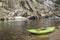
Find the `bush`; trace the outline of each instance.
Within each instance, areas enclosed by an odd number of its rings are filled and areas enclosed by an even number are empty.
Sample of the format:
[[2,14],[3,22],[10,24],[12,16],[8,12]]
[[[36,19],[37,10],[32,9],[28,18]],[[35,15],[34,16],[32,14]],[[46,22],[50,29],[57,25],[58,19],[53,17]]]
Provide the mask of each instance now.
[[56,4],[60,4],[60,0],[56,0],[55,2]]

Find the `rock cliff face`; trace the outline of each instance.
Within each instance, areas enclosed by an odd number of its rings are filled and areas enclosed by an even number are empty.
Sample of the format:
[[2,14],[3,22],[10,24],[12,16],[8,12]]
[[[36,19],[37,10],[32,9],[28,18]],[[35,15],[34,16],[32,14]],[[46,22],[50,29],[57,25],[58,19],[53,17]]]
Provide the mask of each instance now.
[[[27,13],[28,15],[32,15],[40,17],[43,16],[47,16],[51,15],[55,13],[55,6],[54,8],[55,3],[51,1],[53,3],[48,5],[50,6],[48,6],[44,4],[45,0],[1,0],[1,2],[5,2],[3,6],[3,7],[0,8],[3,8],[8,11],[7,12],[6,14],[12,16],[16,15],[17,16],[23,15],[23,14]],[[5,5],[6,6],[4,6],[4,5]],[[1,14],[1,13],[0,12],[0,14]]]

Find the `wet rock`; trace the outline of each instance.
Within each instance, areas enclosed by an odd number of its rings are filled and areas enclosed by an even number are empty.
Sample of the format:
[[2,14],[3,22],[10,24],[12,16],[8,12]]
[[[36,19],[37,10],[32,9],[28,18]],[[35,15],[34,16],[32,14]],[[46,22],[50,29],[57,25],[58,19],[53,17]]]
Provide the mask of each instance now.
[[22,16],[23,17],[27,17],[28,15],[26,11]]
[[4,21],[4,18],[0,18],[1,21]]
[[39,18],[37,16],[33,16],[27,19],[36,20]]

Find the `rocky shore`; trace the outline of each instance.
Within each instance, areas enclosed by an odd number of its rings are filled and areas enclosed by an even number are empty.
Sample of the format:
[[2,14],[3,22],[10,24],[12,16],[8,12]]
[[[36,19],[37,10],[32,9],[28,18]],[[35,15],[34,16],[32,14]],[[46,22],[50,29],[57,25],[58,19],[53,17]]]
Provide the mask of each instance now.
[[[54,0],[53,1],[48,1],[52,3],[49,3],[46,1],[45,0],[17,0],[17,1],[16,0],[14,2],[12,0],[10,1],[8,0],[6,1],[6,0],[5,1],[4,0],[3,1],[1,0],[1,2],[3,2],[5,4],[1,6],[0,4],[0,20],[13,20],[15,16],[16,17],[16,16],[21,16],[30,19],[33,18],[33,19],[38,18],[39,20],[40,18],[47,18],[53,16],[53,15],[60,16],[59,12],[60,14],[58,7],[55,7],[55,3],[54,3]],[[5,2],[7,2],[6,4]],[[51,4],[49,5],[49,4]],[[9,2],[9,3],[8,2]],[[13,4],[12,4],[13,3]],[[10,6],[10,7],[9,7]]]

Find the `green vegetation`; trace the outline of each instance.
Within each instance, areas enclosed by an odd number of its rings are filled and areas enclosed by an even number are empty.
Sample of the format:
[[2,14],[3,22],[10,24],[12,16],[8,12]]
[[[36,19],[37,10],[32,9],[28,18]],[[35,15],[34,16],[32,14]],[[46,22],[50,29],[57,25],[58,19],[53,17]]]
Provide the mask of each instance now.
[[56,4],[60,4],[60,0],[56,0]]

